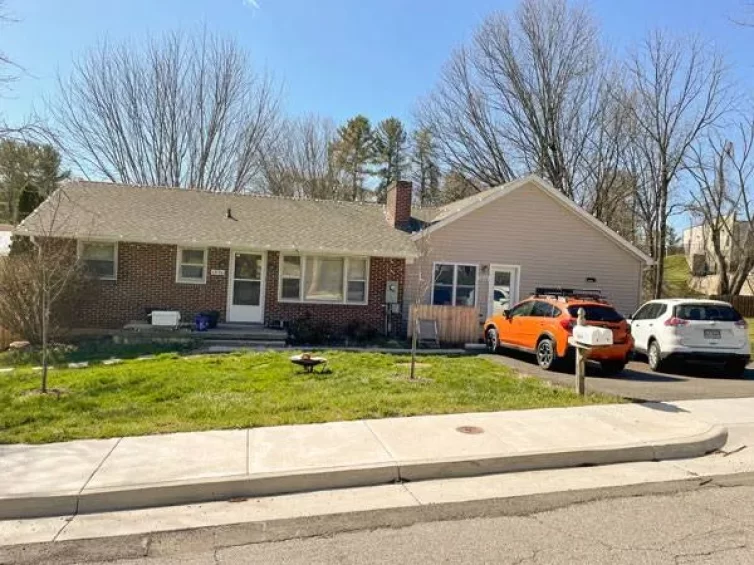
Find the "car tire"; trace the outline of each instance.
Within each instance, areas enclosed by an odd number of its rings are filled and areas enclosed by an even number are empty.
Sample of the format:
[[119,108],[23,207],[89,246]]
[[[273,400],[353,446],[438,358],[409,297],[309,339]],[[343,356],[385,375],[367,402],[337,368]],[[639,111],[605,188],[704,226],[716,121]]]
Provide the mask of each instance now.
[[608,376],[613,376],[617,375],[623,371],[626,365],[626,361],[604,361],[600,363],[601,371],[603,375]]
[[551,370],[555,368],[558,362],[557,353],[555,342],[551,337],[543,337],[537,342],[536,357],[538,366],[545,370]]
[[746,361],[736,360],[732,360],[725,363],[724,370],[726,378],[741,378],[743,377],[748,363]]
[[665,369],[666,363],[662,359],[661,350],[657,341],[653,339],[650,343],[647,349],[647,359],[650,369],[655,372],[660,372]]
[[492,327],[485,332],[485,342],[488,352],[492,354],[498,353],[500,349],[498,336],[496,328]]

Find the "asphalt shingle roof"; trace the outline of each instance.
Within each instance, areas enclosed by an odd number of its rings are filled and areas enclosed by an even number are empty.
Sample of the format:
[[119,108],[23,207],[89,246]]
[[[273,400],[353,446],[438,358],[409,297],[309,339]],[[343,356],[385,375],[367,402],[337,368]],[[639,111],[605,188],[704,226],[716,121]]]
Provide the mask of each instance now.
[[408,233],[393,228],[386,220],[384,206],[370,203],[305,200],[255,195],[241,195],[172,188],[149,187],[82,181],[72,181],[66,183],[14,230],[21,235],[65,237],[72,238],[222,247],[236,247],[316,253],[343,253],[392,257],[414,257],[417,253]]

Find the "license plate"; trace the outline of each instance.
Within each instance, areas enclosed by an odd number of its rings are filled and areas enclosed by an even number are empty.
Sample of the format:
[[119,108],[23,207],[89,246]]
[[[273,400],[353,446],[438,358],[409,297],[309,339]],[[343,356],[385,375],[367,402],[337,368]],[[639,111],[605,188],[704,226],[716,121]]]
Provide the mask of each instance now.
[[719,340],[721,338],[721,334],[720,330],[704,330],[704,335],[705,339],[715,340]]

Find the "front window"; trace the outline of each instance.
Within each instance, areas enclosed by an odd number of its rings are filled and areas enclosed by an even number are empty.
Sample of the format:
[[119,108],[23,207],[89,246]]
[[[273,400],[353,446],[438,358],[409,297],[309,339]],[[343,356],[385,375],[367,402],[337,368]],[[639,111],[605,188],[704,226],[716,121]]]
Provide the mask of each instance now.
[[288,256],[281,257],[279,300],[288,301],[360,304],[367,304],[368,266],[368,259],[358,257],[316,256]]
[[301,290],[301,278],[302,273],[301,269],[302,257],[296,256],[284,256],[282,261],[281,276],[281,298],[285,300],[300,300]]
[[305,266],[304,300],[310,301],[342,302],[344,297],[343,287],[344,267],[344,259],[335,257],[308,257]]
[[117,265],[117,243],[108,243],[82,242],[80,245],[80,258],[89,274],[96,278],[107,280],[112,280],[116,279]]
[[178,248],[177,282],[188,283],[204,283],[206,280],[206,264],[207,254],[205,249]]
[[432,298],[432,304],[439,305],[474,306],[476,302],[476,289],[477,267],[472,265],[440,264],[435,264],[434,271],[434,280]]

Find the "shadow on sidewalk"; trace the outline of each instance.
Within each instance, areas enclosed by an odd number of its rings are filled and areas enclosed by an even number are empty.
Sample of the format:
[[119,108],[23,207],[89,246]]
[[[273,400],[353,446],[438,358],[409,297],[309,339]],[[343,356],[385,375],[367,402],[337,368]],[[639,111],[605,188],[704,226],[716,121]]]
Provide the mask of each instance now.
[[657,411],[669,413],[689,413],[690,411],[682,408],[674,404],[662,402],[639,402],[638,404],[642,407]]

